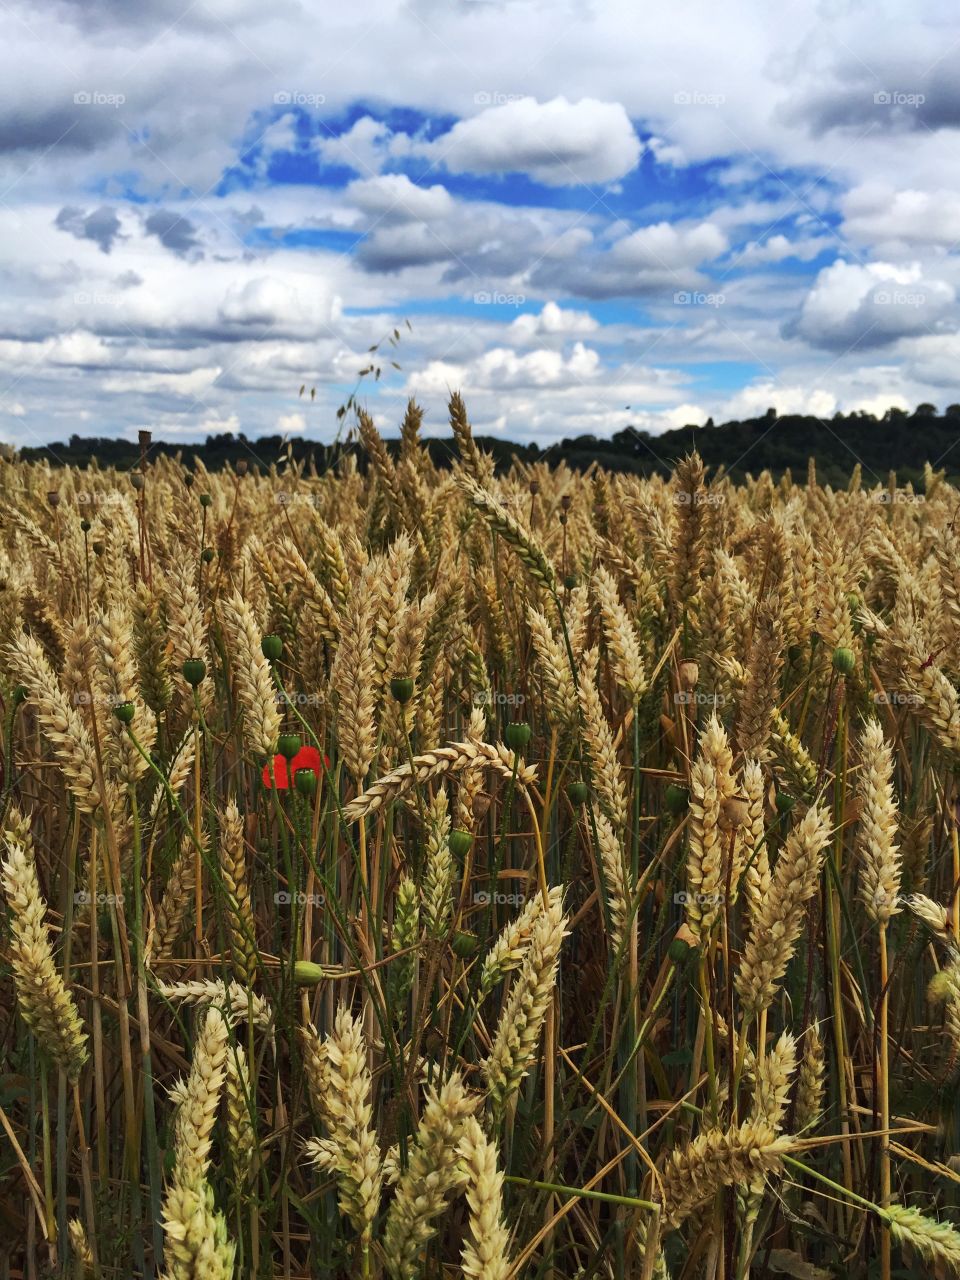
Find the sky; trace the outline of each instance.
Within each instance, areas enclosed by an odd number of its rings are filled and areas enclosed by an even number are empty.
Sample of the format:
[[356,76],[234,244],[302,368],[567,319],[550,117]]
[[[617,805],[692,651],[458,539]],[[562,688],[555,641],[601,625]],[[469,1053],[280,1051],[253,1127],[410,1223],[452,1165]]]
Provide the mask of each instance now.
[[322,6],[275,0],[4,0],[0,65],[0,441],[32,446],[83,434],[193,441],[225,431],[332,439],[341,406],[378,341],[381,379],[362,378],[358,394],[384,435],[396,434],[408,396],[423,404],[426,434],[447,434],[446,398],[461,389],[476,431],[546,445],[563,437],[666,428],[775,411],[818,414],[960,402],[960,10],[941,0],[827,0],[823,3],[679,0],[652,7],[612,0],[376,0]]

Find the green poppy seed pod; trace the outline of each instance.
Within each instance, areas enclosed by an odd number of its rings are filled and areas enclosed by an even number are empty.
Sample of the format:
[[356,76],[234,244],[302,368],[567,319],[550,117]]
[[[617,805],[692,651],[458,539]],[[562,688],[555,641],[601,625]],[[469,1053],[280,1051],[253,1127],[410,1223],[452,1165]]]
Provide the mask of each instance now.
[[202,508],[207,508],[211,505],[212,499],[210,493],[201,493],[199,496],[199,502]]
[[11,693],[11,702],[14,707],[18,706],[28,698],[28,689],[22,684],[15,687]]
[[190,658],[185,660],[182,666],[182,673],[185,680],[191,687],[196,687],[204,680],[206,673],[206,667],[204,661],[198,658]]
[[214,552],[213,548],[207,547],[202,550],[201,557],[203,563],[207,564],[211,563],[214,558]]
[[568,784],[567,789],[567,794],[570,801],[573,805],[578,806],[585,804],[589,797],[589,787],[582,781],[573,781]]
[[687,788],[671,783],[665,789],[665,804],[668,812],[675,816],[681,816],[686,810],[689,803],[689,792]]
[[668,957],[676,966],[680,966],[684,964],[694,948],[683,938],[678,935],[670,943],[668,949]]
[[125,701],[116,705],[113,710],[113,714],[121,724],[129,726],[133,721],[135,714],[135,707],[133,701]]
[[85,518],[81,520],[81,528],[82,532],[86,534],[91,530],[92,526],[90,521]]
[[294,963],[294,978],[296,986],[316,986],[323,982],[326,976],[322,966],[312,962],[300,960]]
[[309,797],[315,795],[317,788],[317,777],[313,770],[309,768],[301,768],[296,771],[294,776],[295,788],[302,795]]
[[450,831],[449,840],[449,845],[450,851],[456,858],[462,858],[466,856],[472,846],[473,838],[470,832],[459,829],[454,829]]
[[452,949],[457,956],[461,958],[468,958],[476,952],[479,944],[476,935],[468,932],[458,931],[454,935],[451,943]]
[[854,652],[850,648],[839,647],[834,650],[832,662],[834,669],[842,675],[847,676],[854,672],[856,664],[856,658]]
[[279,660],[283,651],[283,643],[281,637],[275,634],[271,634],[263,637],[261,644],[261,649],[264,657],[271,661]]
[[105,545],[101,540],[95,540],[92,544],[92,549],[95,555],[99,557],[104,553]]
[[393,697],[399,704],[405,704],[409,702],[413,695],[414,691],[414,679],[407,677],[393,677],[390,682],[390,689]]
[[511,722],[506,726],[505,737],[506,744],[514,751],[518,752],[524,749],[530,741],[532,731],[530,725],[525,722]]
[[188,488],[192,488],[195,481],[194,473],[188,472],[183,475],[183,483]]
[[141,448],[149,448],[152,442],[152,432],[148,429],[140,429],[138,432],[138,442]]
[[60,495],[58,491],[53,490],[47,492],[47,498],[49,505],[53,508],[60,506]]
[[775,806],[779,814],[786,814],[792,811],[796,803],[796,798],[785,792],[777,792],[775,798]]
[[567,574],[564,579],[564,587],[568,590],[573,590],[578,584],[578,579],[576,574]]
[[246,476],[248,469],[248,463],[246,459],[239,459],[235,465],[235,473],[239,476]]
[[788,647],[787,654],[790,664],[797,665],[802,660],[804,651],[802,645],[793,644]]
[[299,736],[295,734],[282,734],[279,739],[278,744],[278,750],[279,754],[289,761],[297,754],[301,747],[301,740]]
[[137,491],[142,491],[144,487],[144,476],[139,472],[132,472],[130,477],[133,488]]

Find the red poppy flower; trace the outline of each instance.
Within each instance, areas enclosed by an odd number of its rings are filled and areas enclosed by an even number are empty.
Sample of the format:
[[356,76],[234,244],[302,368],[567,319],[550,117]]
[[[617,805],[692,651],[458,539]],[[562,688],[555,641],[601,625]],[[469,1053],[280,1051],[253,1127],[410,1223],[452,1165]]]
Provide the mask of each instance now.
[[[300,748],[289,764],[283,755],[278,754],[274,756],[272,763],[264,766],[262,773],[264,785],[268,788],[289,789],[293,778],[298,770],[311,769],[319,779],[321,772],[321,759],[319,751],[313,746],[307,745]],[[329,769],[330,759],[324,754],[323,766]]]

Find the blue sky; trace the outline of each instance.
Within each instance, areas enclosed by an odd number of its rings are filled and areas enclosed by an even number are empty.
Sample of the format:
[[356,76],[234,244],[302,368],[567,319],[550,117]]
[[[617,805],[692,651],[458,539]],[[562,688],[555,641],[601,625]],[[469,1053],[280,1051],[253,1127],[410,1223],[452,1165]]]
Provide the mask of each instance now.
[[[397,362],[363,396],[382,431],[395,433],[408,395],[424,403],[428,431],[446,433],[445,399],[462,389],[477,430],[545,444],[584,431],[606,436],[630,424],[649,430],[766,411],[818,413],[959,400],[960,20],[946,3],[790,4],[773,12],[753,0],[717,7],[693,0],[651,16],[617,0],[598,6],[530,0],[385,0],[325,14],[290,0],[147,0],[143,3],[12,0],[0,80],[0,439],[31,445],[76,434],[133,435],[144,426],[173,441],[227,430],[330,438],[370,346],[398,326]],[[314,402],[297,397],[302,383],[318,389]]]

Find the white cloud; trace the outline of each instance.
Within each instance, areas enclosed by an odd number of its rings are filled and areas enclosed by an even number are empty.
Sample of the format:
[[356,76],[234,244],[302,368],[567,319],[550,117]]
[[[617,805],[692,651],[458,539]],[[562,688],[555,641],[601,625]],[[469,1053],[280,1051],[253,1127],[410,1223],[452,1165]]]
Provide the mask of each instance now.
[[771,407],[776,409],[778,415],[809,414],[823,418],[832,416],[837,407],[836,397],[829,391],[821,388],[782,384],[768,379],[749,384],[724,404],[724,417],[747,418],[761,416]]
[[510,328],[519,340],[527,342],[541,336],[568,336],[595,332],[600,326],[596,320],[587,312],[565,309],[551,301],[546,303],[539,314],[523,314],[513,321]]
[[719,229],[708,222],[686,227],[674,225],[664,221],[645,226],[617,241],[611,251],[611,258],[623,266],[641,269],[676,268],[693,267],[721,256],[728,248],[727,239]]
[[390,216],[398,220],[409,219],[430,221],[448,217],[455,210],[455,203],[445,188],[439,183],[426,188],[415,184],[404,174],[385,174],[377,177],[353,182],[348,187],[345,194],[352,204],[367,213],[383,217]]
[[933,331],[950,312],[955,300],[954,288],[944,281],[925,278],[918,262],[902,265],[876,261],[867,265],[839,261],[820,271],[802,306],[799,316],[788,327],[788,332],[797,334],[815,346],[844,350],[857,346],[866,347],[883,345],[899,338]]
[[470,119],[460,121],[433,144],[433,156],[453,172],[488,173],[527,172],[545,184],[571,186],[594,182],[605,183],[628,174],[636,165],[642,148],[623,105],[586,98],[574,103],[561,96],[544,103],[525,97],[486,109]]
[[410,139],[403,133],[395,133],[385,124],[369,116],[359,118],[349,130],[340,135],[322,134],[316,139],[315,148],[319,156],[328,164],[341,165],[366,175],[376,175],[388,160],[410,153]]
[[844,231],[859,241],[874,244],[902,244],[915,250],[915,246],[942,246],[955,249],[960,239],[960,192],[944,190],[898,190],[882,181],[859,185],[840,202],[844,215]]
[[816,236],[804,239],[790,240],[787,236],[778,233],[770,236],[763,242],[751,242],[735,254],[736,265],[740,267],[776,263],[790,259],[801,261],[809,261],[837,243],[827,236]]
[[283,415],[278,418],[276,423],[277,431],[284,435],[293,434],[298,434],[304,432],[306,428],[306,421],[302,413],[297,412]]

